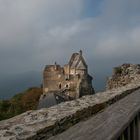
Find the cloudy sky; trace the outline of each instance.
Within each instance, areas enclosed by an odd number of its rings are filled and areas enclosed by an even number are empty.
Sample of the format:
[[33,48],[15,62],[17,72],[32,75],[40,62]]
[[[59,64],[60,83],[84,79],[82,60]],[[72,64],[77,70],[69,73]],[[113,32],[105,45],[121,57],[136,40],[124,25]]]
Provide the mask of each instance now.
[[37,85],[41,82],[41,73],[45,65],[54,63],[56,61],[62,65],[67,63],[72,53],[77,52],[82,49],[86,60],[89,66],[89,72],[94,78],[94,85],[97,90],[103,89],[103,86],[107,76],[111,75],[112,67],[125,63],[140,63],[140,0],[0,0],[0,98],[10,97],[12,95],[27,87]]

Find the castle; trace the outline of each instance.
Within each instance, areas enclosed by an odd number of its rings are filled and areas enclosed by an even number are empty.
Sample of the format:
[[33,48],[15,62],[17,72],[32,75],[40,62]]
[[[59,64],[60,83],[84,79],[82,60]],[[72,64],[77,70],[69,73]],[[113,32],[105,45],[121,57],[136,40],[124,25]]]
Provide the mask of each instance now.
[[88,73],[88,67],[86,63],[82,54],[82,53],[81,49],[79,53],[73,53],[68,64],[64,65],[64,67],[62,67],[55,62],[55,64],[53,65],[47,65],[44,70],[43,75],[43,94],[40,98],[39,108],[52,106],[52,105],[60,103],[60,102],[69,100],[76,99],[85,95],[87,95],[94,94],[94,90],[92,86],[92,79],[93,79]]

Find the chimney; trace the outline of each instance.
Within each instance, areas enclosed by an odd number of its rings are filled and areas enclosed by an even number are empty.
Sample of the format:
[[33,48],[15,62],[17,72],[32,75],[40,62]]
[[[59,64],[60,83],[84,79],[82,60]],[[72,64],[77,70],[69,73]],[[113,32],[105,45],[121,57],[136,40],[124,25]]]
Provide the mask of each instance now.
[[57,62],[55,62],[55,70],[57,70]]

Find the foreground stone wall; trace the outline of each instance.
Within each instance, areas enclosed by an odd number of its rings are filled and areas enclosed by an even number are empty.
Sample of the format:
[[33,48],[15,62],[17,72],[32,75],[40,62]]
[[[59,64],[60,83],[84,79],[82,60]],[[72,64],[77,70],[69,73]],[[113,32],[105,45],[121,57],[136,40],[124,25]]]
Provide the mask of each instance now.
[[80,121],[86,119],[119,100],[125,96],[140,88],[140,82],[133,82],[133,83],[117,89],[111,90],[93,95],[88,95],[73,101],[65,102],[47,109],[45,108],[40,110],[34,111],[29,111],[13,118],[3,121],[0,122],[0,140],[38,140],[43,139],[45,140],[50,137],[57,134],[62,132]]

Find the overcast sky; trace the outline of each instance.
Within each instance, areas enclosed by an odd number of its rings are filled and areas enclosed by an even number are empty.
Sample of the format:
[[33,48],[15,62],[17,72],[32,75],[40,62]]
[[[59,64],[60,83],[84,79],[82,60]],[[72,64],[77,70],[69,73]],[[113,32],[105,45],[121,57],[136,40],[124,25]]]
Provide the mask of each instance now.
[[140,63],[140,0],[0,0],[0,77],[4,76],[6,80],[7,75],[14,75],[34,71],[42,71],[45,65],[54,63],[56,61],[62,65],[67,63],[72,53],[82,49],[86,60],[89,66],[89,71],[95,79],[95,85],[100,82],[102,86],[105,77],[112,73],[111,72],[113,67],[123,63]]

